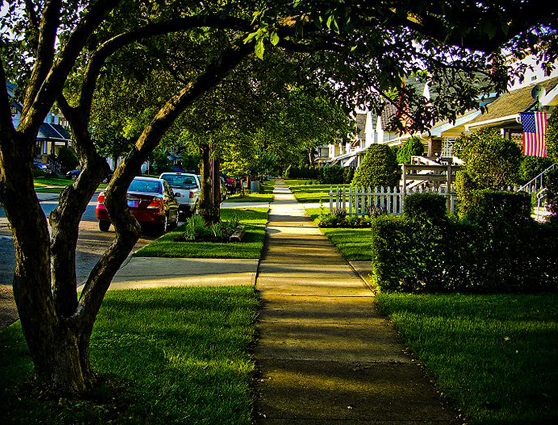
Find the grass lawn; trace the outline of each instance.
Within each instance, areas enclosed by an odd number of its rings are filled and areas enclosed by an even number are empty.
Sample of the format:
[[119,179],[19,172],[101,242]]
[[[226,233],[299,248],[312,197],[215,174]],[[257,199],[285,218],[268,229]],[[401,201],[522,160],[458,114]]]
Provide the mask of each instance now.
[[[328,204],[330,199],[329,192],[330,188],[349,186],[347,185],[314,184],[307,184],[311,181],[299,180],[285,180],[290,189],[298,201],[303,203],[316,202],[323,202],[324,206]],[[301,182],[306,182],[306,184],[298,184]],[[293,184],[287,183],[288,182],[296,182]]]
[[174,238],[182,233],[181,227],[164,235],[136,252],[135,256],[152,257],[195,258],[238,258],[259,259],[261,254],[265,238],[265,228],[268,217],[268,208],[221,208],[221,218],[226,221],[236,214],[240,220],[240,224],[246,226],[246,233],[242,242],[238,243],[196,242],[174,242]]
[[[321,231],[334,243],[341,253],[347,260],[356,261],[360,261],[371,260],[371,254],[370,250],[371,242],[371,232],[369,228],[320,228]],[[315,221],[318,222],[317,218],[320,214],[321,210],[318,208],[307,208],[305,213]],[[324,211],[329,212],[328,206]]]
[[273,195],[264,193],[248,193],[244,196],[240,195],[242,194],[233,195],[226,199],[223,203],[238,202],[273,202]]
[[[69,179],[53,177],[43,177],[39,178],[34,178],[34,187],[36,192],[49,193],[59,193],[67,186],[72,184],[73,180]],[[103,184],[99,185],[99,189],[106,188],[107,184]]]
[[140,424],[251,424],[251,382],[254,365],[248,353],[255,331],[254,319],[259,302],[252,287],[206,287],[201,288],[171,288],[151,290],[108,291],[93,332],[91,344],[91,360],[94,368],[99,374],[111,376],[110,384],[102,385],[94,391],[94,400],[72,400],[40,401],[29,389],[28,382],[32,367],[19,322],[0,333],[0,413],[2,424]]
[[558,294],[526,295],[435,295],[382,294],[377,297],[378,305],[383,312],[390,316],[399,332],[402,340],[424,364],[427,370],[435,379],[438,388],[456,402],[457,406],[465,413],[468,424],[558,424],[558,369],[556,365],[558,358]]
[[261,186],[262,192],[265,194],[271,194],[273,191],[275,184],[275,179],[267,179]]

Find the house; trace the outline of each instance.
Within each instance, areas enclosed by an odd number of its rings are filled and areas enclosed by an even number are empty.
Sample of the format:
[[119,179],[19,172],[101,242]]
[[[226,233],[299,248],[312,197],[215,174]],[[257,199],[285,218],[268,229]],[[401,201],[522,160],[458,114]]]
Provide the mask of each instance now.
[[[68,125],[63,116],[59,113],[52,111],[49,112],[39,130],[35,151],[35,156],[37,161],[49,165],[52,171],[57,171],[59,167],[55,159],[58,152],[61,147],[67,147],[71,146],[71,136],[67,129]],[[22,105],[14,99],[11,106],[12,116],[12,121],[15,128],[19,125],[22,109]],[[14,92],[16,88],[15,84],[7,83],[7,89],[9,97],[14,98]]]
[[343,143],[340,141],[329,145],[329,158],[326,163],[330,165],[337,164],[347,167],[359,167],[369,146],[375,143],[388,143],[397,137],[397,133],[392,127],[393,121],[397,112],[397,108],[391,104],[387,104],[380,113],[374,113],[369,111],[359,112],[355,112],[354,125],[354,133],[349,137],[350,141]]
[[[520,113],[534,110],[540,108],[544,111],[551,112],[558,103],[558,76],[543,79],[529,85],[523,85],[502,95],[487,107],[486,113],[481,114],[466,124],[464,129],[468,132],[477,130],[483,128],[492,128],[500,130],[503,136],[521,143],[522,137],[522,128],[520,118]],[[540,95],[536,101],[538,93]]]

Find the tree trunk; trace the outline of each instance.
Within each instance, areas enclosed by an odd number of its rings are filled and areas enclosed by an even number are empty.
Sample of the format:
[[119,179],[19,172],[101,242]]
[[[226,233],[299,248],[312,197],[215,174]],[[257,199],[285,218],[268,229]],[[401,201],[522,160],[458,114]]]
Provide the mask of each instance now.
[[215,155],[214,143],[202,145],[201,150],[200,170],[201,176],[201,185],[198,209],[198,214],[202,217],[206,224],[211,225],[220,221],[220,202],[221,198],[219,174],[219,160]]

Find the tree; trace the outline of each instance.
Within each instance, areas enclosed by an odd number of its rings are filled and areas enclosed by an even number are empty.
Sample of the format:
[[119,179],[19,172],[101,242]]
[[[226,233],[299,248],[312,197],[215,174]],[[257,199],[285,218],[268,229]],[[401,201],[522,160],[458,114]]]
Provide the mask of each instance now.
[[[529,47],[550,61],[556,59],[556,11],[539,3],[514,0],[487,4],[469,0],[453,4],[441,0],[427,5],[399,0],[380,4],[356,1],[334,0],[325,4],[308,0],[290,2],[233,1],[221,2],[180,1],[160,3],[131,0],[13,0],[5,4],[8,12],[0,17],[0,193],[11,228],[17,258],[13,286],[22,327],[40,383],[60,393],[82,393],[93,385],[95,377],[89,361],[89,342],[95,319],[113,276],[134,246],[141,228],[126,207],[126,191],[135,174],[182,112],[212,90],[251,53],[264,60],[264,50],[288,50],[300,53],[304,71],[301,80],[310,79],[336,87],[337,100],[380,106],[387,102],[422,106],[412,123],[416,129],[438,118],[453,117],[475,105],[475,97],[483,92],[506,89],[506,68],[499,47],[520,53]],[[166,47],[168,34],[187,33],[190,41],[180,53],[191,63],[185,80],[169,84],[174,93],[160,99],[107,186],[105,203],[115,228],[115,239],[92,271],[78,299],[76,287],[75,258],[79,221],[90,199],[109,169],[89,132],[96,89],[106,71],[128,60],[132,71],[123,71],[124,76],[133,73],[134,53],[143,48],[147,39]],[[61,193],[59,205],[46,220],[34,191],[32,167],[35,138],[45,117],[56,101],[72,128],[74,146],[83,170],[78,179]],[[400,79],[421,69],[442,85],[449,88],[429,105],[399,86]],[[17,83],[17,97],[24,104],[19,125],[14,129],[6,83],[8,78]],[[465,77],[483,74],[482,85]],[[152,57],[154,52],[146,49],[143,54]],[[144,70],[138,66],[134,72],[141,74]],[[487,59],[493,68],[486,71]]]
[[411,137],[404,143],[402,147],[398,149],[397,154],[397,162],[400,164],[409,164],[411,160],[411,156],[421,156],[424,152],[424,146],[421,140],[417,137]]
[[394,151],[388,146],[384,144],[373,144],[367,150],[365,156],[352,181],[351,186],[359,188],[392,187],[397,185],[399,181],[399,168]]

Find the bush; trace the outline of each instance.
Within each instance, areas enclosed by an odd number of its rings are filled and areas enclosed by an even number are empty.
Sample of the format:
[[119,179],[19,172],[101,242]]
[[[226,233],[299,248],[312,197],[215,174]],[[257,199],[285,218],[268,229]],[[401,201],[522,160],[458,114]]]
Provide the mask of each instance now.
[[416,194],[407,195],[404,200],[403,209],[404,216],[413,221],[439,222],[445,220],[447,216],[446,198],[444,196],[432,193],[414,193]]
[[388,146],[384,144],[373,144],[368,149],[362,163],[356,172],[351,184],[354,187],[392,187],[397,185],[399,181],[399,169],[394,151]]
[[464,170],[457,172],[456,176],[455,185],[455,189],[458,199],[457,210],[459,215],[462,216],[462,211],[466,211],[470,208],[471,200],[471,192],[475,190],[476,186],[469,174]]
[[375,283],[381,290],[391,292],[439,292],[444,290],[446,281],[439,268],[444,268],[439,256],[444,250],[444,227],[430,224],[426,222],[412,221],[405,217],[381,216],[374,219],[371,224],[372,234],[372,242],[371,246],[373,278]]
[[77,157],[73,149],[65,147],[61,147],[58,151],[57,158],[58,162],[62,165],[63,172],[65,172],[76,169],[79,164]]
[[558,169],[555,169],[546,174],[547,201],[549,209],[552,213],[551,221],[556,221],[558,210]]
[[558,290],[558,259],[555,254],[558,250],[558,226],[537,223],[529,218],[529,196],[522,194],[487,191],[476,191],[474,198],[474,207],[467,215],[465,220],[458,221],[452,220],[430,221],[412,220],[407,217],[379,217],[372,221],[372,265],[376,283],[383,291],[429,292],[446,292],[455,291],[473,293],[528,292],[553,291]]
[[515,192],[497,191],[489,189],[471,191],[469,205],[461,210],[462,216],[466,221],[476,224],[500,227],[505,226],[519,226],[523,225],[530,220],[531,206],[531,200],[529,194],[522,192]]
[[524,184],[530,181],[537,176],[546,169],[553,163],[549,158],[545,158],[529,156],[524,156],[521,160],[519,171],[519,183]]
[[317,168],[305,166],[297,167],[298,166],[289,165],[283,174],[283,178],[298,179],[318,179],[320,170]]
[[328,166],[325,166],[320,169],[319,178],[320,183],[327,184],[340,184],[344,183],[344,167],[337,165],[332,165]]
[[469,175],[476,188],[481,189],[487,188],[500,189],[506,186],[515,184],[518,180],[519,167],[522,155],[520,147],[514,142],[504,138],[495,130],[481,130],[469,136],[462,136],[456,143],[460,158],[465,161],[465,170]]
[[355,172],[355,168],[349,166],[344,168],[343,177],[343,183],[348,184],[350,184],[352,181],[354,177]]
[[397,154],[397,162],[400,164],[409,164],[411,160],[411,156],[421,156],[424,152],[424,146],[421,140],[417,137],[412,137],[406,141],[401,148],[398,149]]
[[558,162],[558,113],[554,113],[548,118],[547,125],[546,141],[547,149],[547,157],[553,162]]

